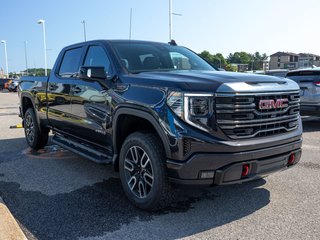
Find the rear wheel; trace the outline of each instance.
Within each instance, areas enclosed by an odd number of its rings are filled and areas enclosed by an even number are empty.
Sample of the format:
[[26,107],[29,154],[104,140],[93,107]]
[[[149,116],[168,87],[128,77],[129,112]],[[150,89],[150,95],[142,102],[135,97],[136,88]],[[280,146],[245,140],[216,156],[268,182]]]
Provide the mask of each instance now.
[[48,140],[49,131],[47,129],[43,128],[39,128],[39,126],[33,108],[28,108],[24,115],[24,129],[27,142],[30,147],[36,150],[42,148],[47,144]]
[[125,193],[131,202],[138,207],[145,210],[157,210],[165,207],[170,203],[171,199],[170,187],[166,172],[165,155],[161,144],[156,136],[150,133],[145,133],[137,132],[128,136],[123,145],[120,154],[119,168],[122,185]]

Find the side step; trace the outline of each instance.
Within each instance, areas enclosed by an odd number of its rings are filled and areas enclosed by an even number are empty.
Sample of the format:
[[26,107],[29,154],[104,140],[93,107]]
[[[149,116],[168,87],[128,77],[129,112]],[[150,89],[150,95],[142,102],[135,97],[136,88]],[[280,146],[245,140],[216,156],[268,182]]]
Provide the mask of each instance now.
[[109,155],[101,150],[96,148],[92,148],[91,146],[78,142],[68,138],[66,138],[60,135],[54,135],[52,139],[53,142],[58,145],[66,149],[86,158],[100,164],[108,164],[112,163],[112,154]]

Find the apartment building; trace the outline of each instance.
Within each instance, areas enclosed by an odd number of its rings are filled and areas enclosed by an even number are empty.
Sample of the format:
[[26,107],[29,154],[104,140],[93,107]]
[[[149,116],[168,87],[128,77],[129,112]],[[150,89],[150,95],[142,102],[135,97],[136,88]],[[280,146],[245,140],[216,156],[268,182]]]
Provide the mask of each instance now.
[[292,70],[290,69],[305,68],[315,66],[319,67],[320,65],[320,56],[313,54],[303,53],[295,54],[297,53],[285,52],[278,52],[271,55],[270,56],[269,70],[276,69],[287,69]]

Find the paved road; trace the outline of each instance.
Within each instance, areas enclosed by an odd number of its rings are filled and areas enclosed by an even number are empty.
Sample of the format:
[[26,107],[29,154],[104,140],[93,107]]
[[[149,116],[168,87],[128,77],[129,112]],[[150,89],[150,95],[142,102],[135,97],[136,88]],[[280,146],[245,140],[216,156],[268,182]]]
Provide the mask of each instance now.
[[16,115],[18,99],[14,93],[0,93],[0,194],[30,239],[174,239],[178,238],[195,239],[320,239],[320,119],[310,118],[304,119],[304,133],[303,156],[299,165],[287,171],[277,173],[262,180],[234,186],[198,189],[192,188],[182,188],[176,189],[179,196],[169,208],[157,213],[147,213],[132,207],[123,194],[118,176],[110,166],[98,165],[51,144],[42,152],[33,152],[27,147],[22,129],[9,129],[9,126],[21,122]]

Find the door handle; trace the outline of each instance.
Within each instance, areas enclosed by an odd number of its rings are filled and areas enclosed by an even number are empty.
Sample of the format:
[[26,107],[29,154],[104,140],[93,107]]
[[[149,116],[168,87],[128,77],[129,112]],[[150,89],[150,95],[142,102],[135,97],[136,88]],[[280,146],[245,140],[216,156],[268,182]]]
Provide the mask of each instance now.
[[73,93],[80,93],[82,91],[81,88],[77,87],[72,87],[72,89],[71,89]]

